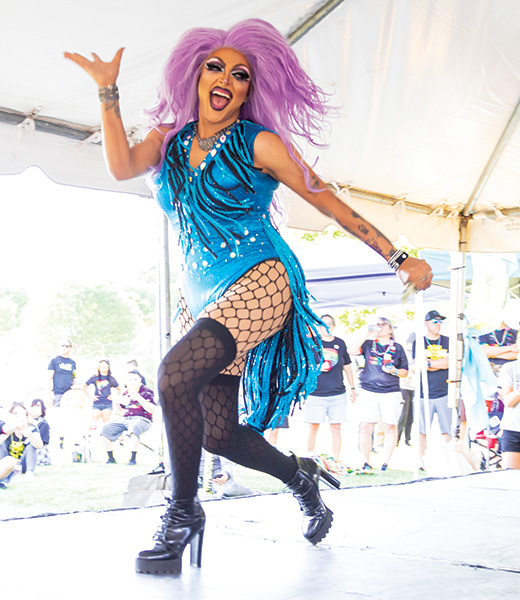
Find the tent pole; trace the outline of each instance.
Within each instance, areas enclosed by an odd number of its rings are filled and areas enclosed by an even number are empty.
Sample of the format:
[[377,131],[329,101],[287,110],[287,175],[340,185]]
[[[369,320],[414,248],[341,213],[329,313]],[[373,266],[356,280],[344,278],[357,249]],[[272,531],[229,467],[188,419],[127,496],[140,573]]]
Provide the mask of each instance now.
[[158,303],[159,337],[158,349],[159,353],[159,359],[161,360],[171,347],[171,316],[170,293],[170,279],[169,246],[168,219],[162,211],[159,215],[158,232]]
[[[414,319],[415,343],[415,357],[414,361],[415,377],[415,388],[413,402],[414,419],[418,425],[420,421],[421,401],[421,385],[423,390],[423,408],[425,415],[429,414],[429,395],[425,352],[424,343],[424,317],[423,292],[420,291],[415,294],[414,305],[415,314]],[[415,441],[415,446],[418,450],[421,444],[419,426],[416,426],[414,435]],[[429,419],[425,419],[426,430],[425,428],[426,441],[429,441],[430,426]],[[419,467],[421,466],[417,461],[414,471],[414,477],[417,479],[419,475]]]
[[463,344],[464,294],[466,279],[466,256],[468,219],[462,218],[460,223],[459,234],[459,252],[451,252],[450,291],[450,333],[448,387],[448,407],[453,408],[452,437],[459,438],[459,412],[461,379],[463,356],[464,349]]

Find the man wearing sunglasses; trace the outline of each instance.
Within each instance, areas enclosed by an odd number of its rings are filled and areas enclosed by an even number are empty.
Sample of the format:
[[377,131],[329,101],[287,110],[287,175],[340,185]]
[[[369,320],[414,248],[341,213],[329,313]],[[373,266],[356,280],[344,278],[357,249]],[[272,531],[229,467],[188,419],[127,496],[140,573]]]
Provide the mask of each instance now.
[[76,362],[70,356],[72,349],[72,343],[70,339],[65,338],[59,341],[58,355],[51,360],[48,367],[48,382],[51,404],[55,409],[60,406],[62,396],[72,388],[76,374]]
[[[437,414],[440,430],[445,442],[450,442],[450,430],[453,410],[448,407],[448,395],[449,337],[440,334],[442,322],[446,319],[437,310],[431,310],[425,316],[426,335],[424,339],[425,354],[427,365],[427,377],[430,425],[433,421],[434,415]],[[425,469],[424,458],[427,445],[425,411],[424,390],[421,382],[420,412],[419,419],[419,450],[421,469]],[[412,355],[415,359],[416,349],[416,343],[414,342],[412,348]]]

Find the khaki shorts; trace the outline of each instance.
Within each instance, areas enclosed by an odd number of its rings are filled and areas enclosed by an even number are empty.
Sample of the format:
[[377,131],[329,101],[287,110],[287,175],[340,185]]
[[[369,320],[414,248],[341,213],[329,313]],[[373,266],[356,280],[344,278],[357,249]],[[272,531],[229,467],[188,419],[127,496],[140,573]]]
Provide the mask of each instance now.
[[397,425],[402,411],[403,399],[401,391],[382,393],[373,392],[361,389],[359,397],[359,421],[362,423],[377,423],[381,422],[390,425]]

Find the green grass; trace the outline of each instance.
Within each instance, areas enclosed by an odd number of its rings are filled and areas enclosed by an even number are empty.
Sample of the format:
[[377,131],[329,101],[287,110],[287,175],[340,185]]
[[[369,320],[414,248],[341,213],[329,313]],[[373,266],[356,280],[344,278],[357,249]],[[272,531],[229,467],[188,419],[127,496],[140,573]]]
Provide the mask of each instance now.
[[[92,462],[82,463],[57,464],[45,467],[38,467],[32,479],[20,474],[13,479],[6,490],[0,490],[0,520],[49,514],[82,511],[99,511],[120,508],[123,494],[127,489],[129,479],[134,476],[143,474],[155,467],[156,463],[142,464],[134,468],[123,464],[111,465]],[[412,471],[391,470],[384,472],[375,471],[370,474],[353,473],[339,478],[343,488],[403,483],[413,479]],[[237,466],[234,475],[235,480],[259,492],[270,493],[283,492],[284,485],[272,477],[241,467]]]

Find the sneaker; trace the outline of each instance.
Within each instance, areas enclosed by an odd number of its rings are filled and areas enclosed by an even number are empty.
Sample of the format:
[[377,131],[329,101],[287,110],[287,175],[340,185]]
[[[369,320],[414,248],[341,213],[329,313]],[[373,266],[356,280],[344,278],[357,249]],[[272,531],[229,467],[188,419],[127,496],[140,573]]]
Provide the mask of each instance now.
[[381,466],[381,471],[387,471],[388,469],[388,465],[389,464],[385,463]]
[[373,467],[366,462],[365,462],[362,468],[363,471],[366,472],[371,471]]
[[129,460],[128,465],[133,466],[137,465],[136,460],[133,458]]
[[7,489],[7,485],[3,482],[0,482],[0,489],[5,489],[3,490]]
[[109,458],[106,462],[106,464],[117,464],[116,460],[113,458]]

